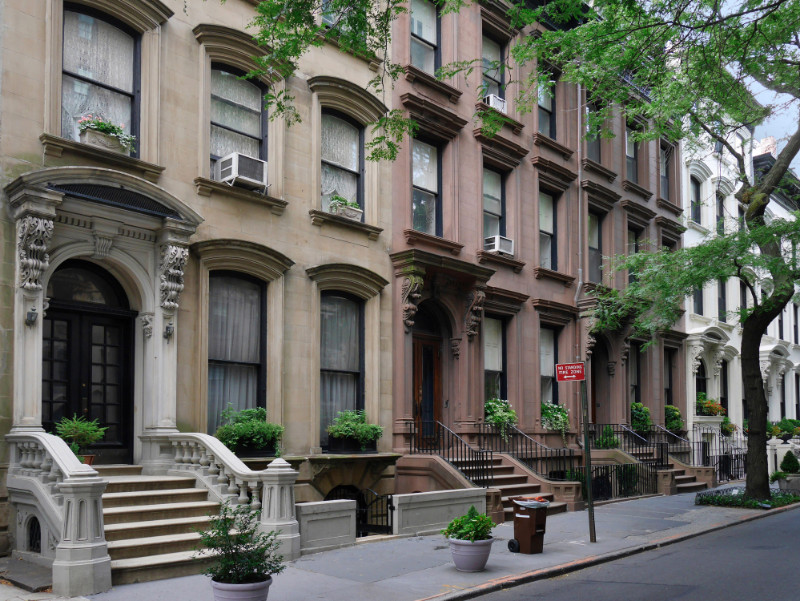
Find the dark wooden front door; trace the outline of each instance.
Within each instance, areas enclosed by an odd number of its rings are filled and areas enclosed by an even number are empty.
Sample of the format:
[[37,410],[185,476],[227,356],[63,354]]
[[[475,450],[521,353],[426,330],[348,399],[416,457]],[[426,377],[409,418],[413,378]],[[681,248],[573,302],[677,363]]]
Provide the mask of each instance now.
[[97,419],[100,425],[108,427],[104,439],[92,447],[91,451],[97,454],[97,463],[129,463],[132,459],[132,316],[119,311],[70,307],[53,301],[43,322],[42,420],[44,429],[54,433],[54,423],[66,416],[81,415],[90,420]]
[[414,364],[413,369],[414,393],[414,414],[417,431],[421,433],[423,437],[433,437],[436,433],[436,422],[441,421],[442,404],[441,353],[442,342],[440,338],[431,336],[415,335],[413,341]]

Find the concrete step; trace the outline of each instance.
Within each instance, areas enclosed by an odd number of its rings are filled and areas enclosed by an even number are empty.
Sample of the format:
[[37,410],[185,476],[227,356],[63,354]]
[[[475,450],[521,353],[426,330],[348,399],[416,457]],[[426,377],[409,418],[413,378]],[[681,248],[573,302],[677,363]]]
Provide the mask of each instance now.
[[701,491],[707,489],[707,484],[703,482],[693,482],[689,483],[680,484],[676,485],[676,494],[687,493],[692,493]]
[[112,585],[117,585],[151,581],[195,574],[199,574],[212,561],[209,557],[198,558],[195,551],[184,551],[180,552],[125,559],[111,560],[112,580]]
[[196,482],[194,478],[165,476],[147,476],[124,475],[108,477],[109,482],[104,494],[126,492],[164,490],[190,488],[194,488]]
[[203,489],[189,488],[174,489],[125,492],[105,493],[102,498],[104,509],[142,505],[163,504],[177,502],[181,503],[185,502],[208,501],[208,491]]
[[137,522],[153,520],[164,520],[183,517],[198,517],[218,512],[219,504],[215,502],[205,501],[203,502],[171,503],[110,508],[103,510],[104,521],[106,525],[130,522]]
[[503,487],[515,484],[523,484],[527,483],[527,475],[515,473],[497,475],[495,472],[492,488],[503,488]]
[[695,476],[691,475],[679,475],[675,474],[674,479],[676,484],[683,484],[695,482],[696,480]]
[[193,551],[199,546],[200,536],[199,532],[188,532],[180,534],[171,534],[139,538],[132,538],[108,542],[108,552],[112,560],[127,559],[138,557],[147,557],[153,555],[162,555],[186,551]]
[[110,464],[106,465],[91,465],[98,472],[101,477],[122,476],[140,476],[142,471],[142,466],[137,465],[119,464]]
[[211,516],[206,516],[184,517],[171,519],[134,522],[124,522],[113,524],[106,524],[105,529],[106,541],[117,541],[127,539],[183,534],[207,527]]
[[499,487],[501,491],[501,496],[504,502],[508,497],[527,496],[547,496],[547,494],[540,494],[541,486],[538,484],[530,483],[526,482],[521,484],[513,484],[501,487]]

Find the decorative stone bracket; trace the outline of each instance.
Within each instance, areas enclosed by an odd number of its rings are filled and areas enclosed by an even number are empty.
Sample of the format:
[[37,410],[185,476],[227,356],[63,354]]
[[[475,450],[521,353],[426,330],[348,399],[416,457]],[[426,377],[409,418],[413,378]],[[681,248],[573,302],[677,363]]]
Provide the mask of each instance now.
[[22,289],[30,291],[38,291],[42,290],[41,277],[42,273],[49,267],[49,256],[47,252],[50,241],[53,235],[54,225],[52,219],[32,215],[28,215],[18,220],[17,225],[17,238],[20,272],[20,280],[19,285]]
[[401,288],[401,303],[402,317],[406,333],[414,326],[414,317],[418,309],[418,304],[422,294],[423,284],[423,279],[422,275],[416,274],[407,274],[403,280]]
[[483,308],[486,297],[485,288],[485,284],[478,284],[472,292],[468,295],[467,300],[468,306],[465,315],[465,330],[470,340],[478,333],[483,314]]
[[184,272],[185,266],[188,256],[188,248],[172,244],[169,244],[162,247],[160,275],[161,307],[165,309],[170,310],[176,310],[179,306],[178,302],[180,295],[184,288]]

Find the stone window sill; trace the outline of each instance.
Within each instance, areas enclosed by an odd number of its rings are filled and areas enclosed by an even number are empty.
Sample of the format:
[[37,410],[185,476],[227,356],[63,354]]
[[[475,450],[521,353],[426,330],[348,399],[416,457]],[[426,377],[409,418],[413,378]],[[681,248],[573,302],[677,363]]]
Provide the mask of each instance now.
[[364,234],[370,240],[377,240],[383,229],[379,227],[357,221],[338,215],[315,209],[309,210],[312,225],[320,227],[326,225],[330,225],[347,228]]
[[278,216],[282,215],[289,202],[255,191],[249,190],[202,177],[198,177],[193,180],[197,194],[204,196],[211,197],[217,195],[267,206],[271,212]]

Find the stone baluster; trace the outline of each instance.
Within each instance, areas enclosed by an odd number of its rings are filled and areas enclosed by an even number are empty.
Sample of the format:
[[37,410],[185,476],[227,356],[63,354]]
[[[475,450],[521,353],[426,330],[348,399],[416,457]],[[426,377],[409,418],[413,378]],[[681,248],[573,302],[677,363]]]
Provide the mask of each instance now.
[[257,510],[261,509],[260,489],[260,484],[259,480],[249,481],[248,483],[251,493],[250,495],[251,501],[250,505],[252,509]]
[[196,471],[200,465],[200,456],[201,458],[199,446],[197,443],[191,443],[192,452],[191,461],[192,466]]
[[238,492],[238,488],[236,484],[235,476],[231,473],[228,477],[228,481],[227,492],[230,497],[235,497],[237,492]]
[[201,447],[201,454],[199,462],[199,465],[201,469],[203,474],[208,474],[209,458],[208,452],[205,447]]
[[248,494],[248,485],[246,481],[236,481],[239,489],[239,493],[237,501],[237,504],[242,505],[249,504],[250,500]]
[[46,485],[49,484],[53,462],[52,457],[46,453],[41,466],[41,470],[38,477],[39,481]]

